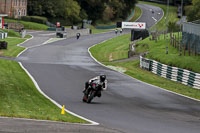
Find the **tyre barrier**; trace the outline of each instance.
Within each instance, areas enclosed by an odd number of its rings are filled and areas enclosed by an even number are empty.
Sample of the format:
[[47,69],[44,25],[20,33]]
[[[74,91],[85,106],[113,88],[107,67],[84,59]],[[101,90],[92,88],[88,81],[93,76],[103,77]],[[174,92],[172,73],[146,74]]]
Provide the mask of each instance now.
[[188,70],[179,68],[166,65],[156,61],[144,58],[141,55],[140,57],[140,67],[149,71],[150,71],[155,74],[168,79],[174,81],[178,82],[191,87],[196,89],[200,89],[200,74],[195,72],[189,71]]
[[0,41],[0,49],[7,49],[8,43],[5,41]]
[[4,32],[0,32],[0,39],[4,39],[8,37],[8,33]]

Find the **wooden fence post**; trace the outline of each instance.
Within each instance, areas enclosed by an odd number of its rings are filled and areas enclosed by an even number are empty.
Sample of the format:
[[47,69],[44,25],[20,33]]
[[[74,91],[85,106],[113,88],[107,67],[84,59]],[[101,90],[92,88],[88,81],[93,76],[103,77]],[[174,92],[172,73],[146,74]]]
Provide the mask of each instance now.
[[189,57],[191,53],[190,42],[189,40],[188,49],[189,55]]
[[176,40],[177,42],[176,38],[176,34],[175,37],[175,49],[176,47]]
[[186,42],[184,45],[184,55],[185,57],[186,46]]

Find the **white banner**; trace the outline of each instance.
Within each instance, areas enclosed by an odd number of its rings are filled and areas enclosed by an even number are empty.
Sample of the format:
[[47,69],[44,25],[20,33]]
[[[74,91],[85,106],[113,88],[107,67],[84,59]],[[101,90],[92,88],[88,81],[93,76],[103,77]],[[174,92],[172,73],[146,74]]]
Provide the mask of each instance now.
[[128,29],[126,28],[131,29],[146,29],[146,23],[142,22],[122,22],[122,28],[125,28]]

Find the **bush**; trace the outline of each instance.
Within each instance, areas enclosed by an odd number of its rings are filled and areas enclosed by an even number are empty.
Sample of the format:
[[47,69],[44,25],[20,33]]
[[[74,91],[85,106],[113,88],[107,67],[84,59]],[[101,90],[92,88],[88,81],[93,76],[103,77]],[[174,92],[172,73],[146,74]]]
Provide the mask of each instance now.
[[168,32],[176,32],[180,31],[180,26],[175,23],[177,22],[169,22],[168,27]]
[[11,37],[21,37],[20,33],[18,32],[14,32],[16,31],[4,29],[3,31],[8,33],[8,36]]
[[47,24],[45,23],[49,20],[45,17],[35,16],[24,16],[20,18],[22,19],[21,20],[30,22],[34,22],[43,24]]

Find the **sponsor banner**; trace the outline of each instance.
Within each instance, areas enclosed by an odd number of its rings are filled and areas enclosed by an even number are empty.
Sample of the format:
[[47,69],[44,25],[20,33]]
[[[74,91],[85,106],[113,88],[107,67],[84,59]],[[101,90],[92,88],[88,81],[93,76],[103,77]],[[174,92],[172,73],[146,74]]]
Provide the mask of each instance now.
[[122,28],[135,29],[146,29],[146,23],[142,22],[122,22]]

